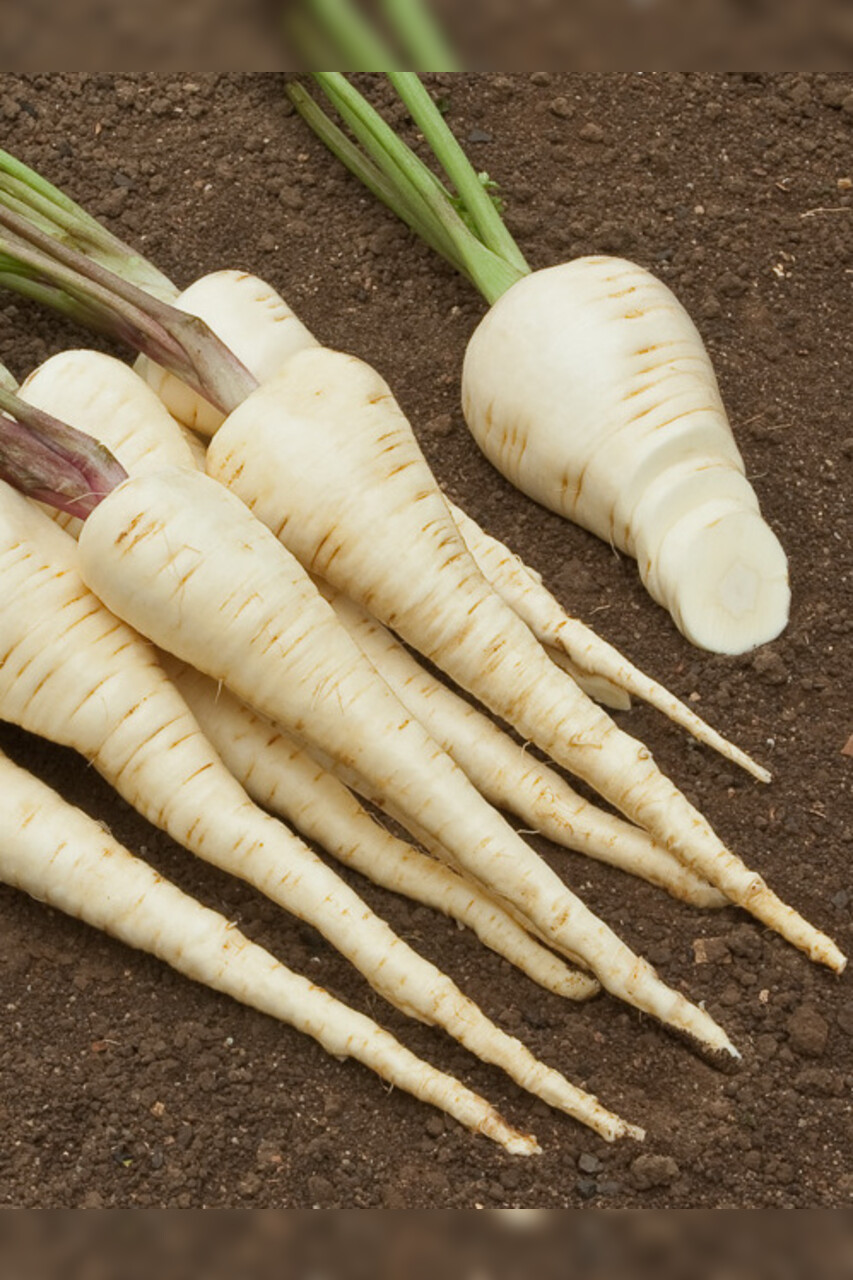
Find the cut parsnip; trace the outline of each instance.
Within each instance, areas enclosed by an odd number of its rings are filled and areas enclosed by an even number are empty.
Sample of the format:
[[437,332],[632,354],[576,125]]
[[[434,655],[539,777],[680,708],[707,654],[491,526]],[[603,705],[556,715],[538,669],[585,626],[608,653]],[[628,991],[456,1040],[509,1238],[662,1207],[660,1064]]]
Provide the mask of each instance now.
[[693,510],[674,523],[660,543],[655,561],[654,590],[650,574],[647,586],[672,615],[682,633],[699,647],[719,653],[738,654],[777,637],[787,622],[789,599],[787,560],[777,538],[758,513],[728,499],[711,501]]
[[788,622],[789,594],[786,559],[778,540],[763,521],[723,407],[714,372],[695,325],[667,287],[648,272],[624,260],[601,256],[583,258],[522,277],[493,304],[468,343],[463,372],[463,408],[469,428],[487,457],[522,491],[638,559],[644,584],[693,644],[719,652],[742,653],[777,636]]

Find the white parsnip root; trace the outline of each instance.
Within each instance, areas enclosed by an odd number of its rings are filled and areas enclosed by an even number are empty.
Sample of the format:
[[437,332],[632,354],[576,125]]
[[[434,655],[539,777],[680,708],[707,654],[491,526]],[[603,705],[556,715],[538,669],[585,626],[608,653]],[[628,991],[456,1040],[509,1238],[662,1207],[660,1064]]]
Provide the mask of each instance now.
[[722,404],[714,372],[696,327],[668,288],[646,270],[621,259],[595,255],[534,272],[513,283],[480,321],[466,349],[461,395],[467,424],[483,452],[520,490],[635,557],[645,586],[694,644],[720,653],[741,653],[775,638],[787,624],[790,595],[786,556],[762,516]]
[[567,966],[561,959],[535,941],[500,905],[488,897],[479,885],[458,875],[450,868],[399,839],[375,822],[342,783],[277,727],[202,674],[164,654],[163,665],[228,768],[257,803],[279,815],[344,863],[383,887],[430,906],[471,929],[485,945],[504,957],[544,988],[568,999],[583,1000],[597,994],[598,981]]
[[455,522],[470,552],[484,576],[545,646],[553,650],[552,657],[558,661],[564,656],[573,675],[577,669],[594,676],[603,676],[616,686],[648,703],[707,745],[763,782],[770,781],[770,773],[747,754],[712,728],[663,686],[648,677],[583,623],[567,614],[533,571],[496,539],[486,533],[458,507],[449,504]]
[[663,888],[678,898],[702,908],[721,907],[727,902],[725,896],[686,867],[644,831],[587,803],[557,774],[519,746],[484,715],[420,666],[389,632],[359,606],[326,584],[319,584],[340,619],[396,695],[465,772],[490,803],[519,817],[525,825],[557,843],[629,872]]
[[0,845],[0,880],[57,909],[111,935],[130,946],[152,954],[186,976],[312,1036],[333,1056],[358,1060],[393,1085],[441,1109],[467,1127],[492,1139],[512,1154],[529,1155],[540,1150],[534,1138],[511,1127],[486,1100],[412,1054],[380,1026],[289,969],[251,941],[221,915],[197,903],[116,842],[102,827],[25,771],[0,754],[0,800],[4,814]]

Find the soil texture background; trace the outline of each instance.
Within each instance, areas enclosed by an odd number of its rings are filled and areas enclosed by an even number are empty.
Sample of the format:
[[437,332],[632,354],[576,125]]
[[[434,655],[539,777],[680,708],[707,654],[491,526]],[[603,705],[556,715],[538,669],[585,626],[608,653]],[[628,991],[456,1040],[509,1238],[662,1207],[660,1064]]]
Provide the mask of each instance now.
[[[252,269],[273,282],[322,341],[370,360],[391,383],[447,493],[539,570],[565,605],[774,771],[763,787],[639,704],[619,715],[729,844],[848,953],[853,945],[853,759],[841,751],[852,734],[850,493],[853,464],[853,77],[848,75],[566,74],[434,76],[449,122],[478,166],[500,182],[511,227],[534,267],[597,251],[628,256],[665,279],[695,318],[713,359],[736,435],[765,515],[789,553],[793,598],[790,626],[779,640],[751,656],[720,658],[692,649],[641,588],[634,563],[517,494],[481,457],[461,421],[458,388],[465,343],[484,307],[478,295],[361,191],[289,110],[280,74],[2,76],[3,145],[45,173],[182,284],[223,265]],[[721,1074],[647,1019],[603,996],[579,1009],[541,991],[450,922],[359,881],[358,888],[401,935],[442,966],[503,1028],[649,1132],[646,1144],[609,1145],[536,1101],[442,1035],[396,1015],[312,929],[290,919],[247,887],[200,865],[126,809],[81,759],[2,725],[0,747],[108,825],[119,839],[287,962],[378,1019],[414,1050],[485,1094],[513,1121],[536,1132],[545,1151],[536,1159],[511,1158],[353,1064],[331,1060],[311,1041],[4,887],[0,887],[0,1203],[22,1206],[748,1207],[842,1205],[853,1199],[853,990],[735,910],[699,913],[644,884],[533,838],[538,848],[627,941],[724,1024],[744,1054],[739,1070]],[[1,296],[0,355],[19,377],[51,352],[83,341],[72,326]],[[404,129],[405,114],[370,76],[364,84]]]

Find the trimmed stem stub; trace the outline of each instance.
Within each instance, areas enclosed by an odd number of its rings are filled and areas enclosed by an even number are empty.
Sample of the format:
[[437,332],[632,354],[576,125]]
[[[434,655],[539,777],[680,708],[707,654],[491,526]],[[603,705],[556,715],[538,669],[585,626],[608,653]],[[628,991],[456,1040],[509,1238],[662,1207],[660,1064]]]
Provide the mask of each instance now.
[[0,477],[22,492],[57,509],[84,520],[109,493],[127,478],[127,472],[108,450],[96,440],[28,404],[0,383]]
[[57,308],[123,341],[170,370],[227,415],[258,387],[255,378],[203,322],[156,299],[126,279],[57,240],[20,215],[0,206],[0,225],[10,234],[0,237],[0,261],[4,282],[14,288],[21,277],[27,282],[20,286],[20,292],[39,292],[47,302],[54,291],[60,292]]

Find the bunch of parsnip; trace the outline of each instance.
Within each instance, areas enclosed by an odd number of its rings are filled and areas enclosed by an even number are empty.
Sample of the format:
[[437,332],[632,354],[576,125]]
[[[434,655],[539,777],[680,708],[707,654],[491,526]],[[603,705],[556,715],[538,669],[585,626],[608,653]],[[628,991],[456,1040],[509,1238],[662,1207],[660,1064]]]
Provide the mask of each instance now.
[[[637,1132],[500,1031],[448,979],[398,938],[305,844],[252,803],[247,792],[354,867],[453,914],[538,981],[568,997],[583,998],[602,986],[713,1052],[737,1053],[710,1015],[669,987],[575,896],[491,805],[498,804],[561,842],[635,872],[702,906],[732,900],[835,971],[846,962],[833,943],[786,905],[724,845],[640,745],[587,698],[570,671],[649,698],[702,738],[763,777],[765,773],[566,614],[529,571],[445,501],[387,384],[365,363],[322,347],[269,288],[243,273],[218,272],[176,298],[176,289],[36,175],[5,158],[4,282],[129,340],[146,354],[145,373],[177,417],[211,437],[207,450],[187,435],[144,380],[113,358],[81,350],[52,358],[14,391],[2,390],[2,473],[10,483],[69,516],[62,531],[36,504],[3,485],[0,550],[6,603],[0,619],[0,716],[80,750],[135,807],[198,855],[239,876],[318,928],[396,1007],[445,1029],[529,1090],[611,1138]],[[535,1149],[473,1095],[415,1060],[378,1029],[315,990],[291,1005],[243,985],[243,997],[293,1021],[340,1055],[348,1053],[515,1150]],[[631,821],[600,812],[417,665],[382,626],[383,622],[559,764],[583,778]],[[83,871],[57,861],[56,901],[77,912],[95,901],[102,856]],[[394,840],[360,809],[344,782],[396,818],[434,858]],[[156,932],[141,930],[134,940],[178,964],[182,955]],[[242,943],[233,950],[287,982],[299,981]],[[97,924],[119,931],[124,908],[97,909]],[[174,897],[174,939],[193,933]],[[12,871],[6,876],[43,897],[55,892]],[[217,982],[200,960],[193,975]],[[551,661],[561,647],[571,671]]]

